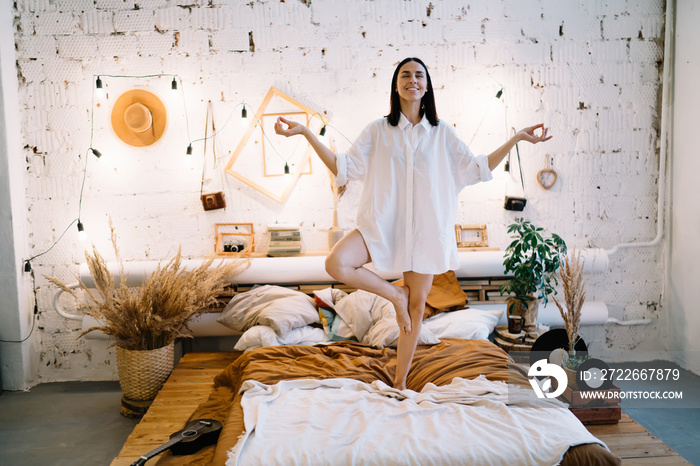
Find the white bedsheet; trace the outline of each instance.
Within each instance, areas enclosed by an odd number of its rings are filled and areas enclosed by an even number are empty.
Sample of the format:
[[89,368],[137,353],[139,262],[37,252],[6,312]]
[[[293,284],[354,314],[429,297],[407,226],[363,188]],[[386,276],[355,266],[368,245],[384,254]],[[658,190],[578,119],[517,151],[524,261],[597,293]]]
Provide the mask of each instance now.
[[254,381],[247,381],[242,385],[245,432],[231,451],[226,465],[390,465],[394,464],[435,465],[469,464],[474,465],[556,465],[570,446],[587,443],[603,443],[593,436],[587,430],[563,404],[557,401],[536,399],[531,389],[508,387],[505,383],[489,381],[482,376],[474,380],[455,378],[451,384],[440,387],[429,384],[419,393],[409,390],[396,390],[379,381],[368,384],[349,379],[305,380],[282,381],[274,385],[267,385]]

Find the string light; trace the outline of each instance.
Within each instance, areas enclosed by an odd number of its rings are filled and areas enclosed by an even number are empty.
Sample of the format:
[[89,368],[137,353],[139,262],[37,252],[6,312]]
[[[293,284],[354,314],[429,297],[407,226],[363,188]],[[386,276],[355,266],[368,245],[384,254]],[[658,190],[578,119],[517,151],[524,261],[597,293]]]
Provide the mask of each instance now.
[[235,113],[236,108],[240,105],[244,106],[241,112],[241,121],[245,121],[244,126],[248,124],[247,110],[244,103],[239,103],[232,111],[223,125],[210,135],[190,141],[186,151],[187,155],[192,155],[192,144],[198,142],[205,141],[211,139],[217,135],[225,129],[228,125],[232,118]]
[[78,233],[78,237],[81,242],[85,242],[87,239],[87,234],[85,231],[83,223],[79,220],[78,221],[77,225]]
[[[28,273],[32,271],[31,261],[36,258],[48,253],[57,245],[73,224],[77,224],[78,234],[80,241],[85,241],[88,236],[81,218],[82,201],[87,171],[88,153],[92,152],[95,157],[100,159],[102,152],[93,147],[94,125],[94,113],[95,103],[94,99],[104,97],[104,84],[101,76],[113,78],[133,78],[137,79],[161,77],[172,77],[171,88],[174,91],[178,89],[177,81],[180,77],[170,74],[159,74],[157,75],[142,75],[138,76],[120,75],[93,75],[95,86],[95,91],[92,95],[93,97],[90,114],[90,145],[85,154],[85,165],[79,199],[78,218],[73,220],[56,240],[48,249],[25,260],[23,270]],[[189,139],[189,123],[185,105],[185,113],[188,137]],[[190,144],[187,150],[188,155],[193,152]]]
[[245,104],[243,104],[243,107],[241,111],[241,124],[243,127],[247,127],[249,122],[247,114],[247,110],[245,106]]
[[105,96],[105,92],[103,88],[103,84],[101,79],[98,75],[95,82],[95,85],[96,89],[95,94],[98,99],[103,99]]
[[285,175],[289,175],[290,173],[290,168],[287,162],[285,162],[284,169],[284,173]]

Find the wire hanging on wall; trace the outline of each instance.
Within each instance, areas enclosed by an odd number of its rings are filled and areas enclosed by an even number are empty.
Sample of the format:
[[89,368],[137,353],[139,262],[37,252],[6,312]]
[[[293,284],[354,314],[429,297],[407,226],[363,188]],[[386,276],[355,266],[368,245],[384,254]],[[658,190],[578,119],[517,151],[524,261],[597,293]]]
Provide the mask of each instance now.
[[[37,297],[35,275],[33,270],[25,271],[26,272],[30,272],[32,279],[32,283],[34,302],[32,320],[32,327],[28,335],[22,339],[18,340],[8,340],[0,339],[0,343],[23,343],[29,339],[35,330],[38,311],[38,301]],[[27,264],[25,263],[25,269]]]
[[[90,140],[89,147],[85,153],[85,163],[78,203],[79,205],[77,218],[71,221],[67,227],[48,249],[32,256],[24,261],[23,271],[26,273],[32,272],[31,261],[51,251],[60,241],[74,224],[77,224],[78,234],[81,241],[86,240],[87,233],[84,222],[82,220],[82,204],[87,171],[87,168],[90,152],[98,159],[103,155],[101,151],[94,147],[94,120],[95,98],[102,98],[99,94],[104,95],[105,82],[102,78],[119,78],[142,79],[164,77],[171,77],[172,79],[170,87],[172,91],[177,91],[184,86],[178,86],[178,81],[182,82],[180,76],[172,74],[130,75],[113,75],[101,74],[99,75],[93,75],[93,79],[95,90],[91,96],[90,123]],[[189,121],[184,96],[184,87],[180,92],[182,93],[186,127],[188,140],[189,138]]]

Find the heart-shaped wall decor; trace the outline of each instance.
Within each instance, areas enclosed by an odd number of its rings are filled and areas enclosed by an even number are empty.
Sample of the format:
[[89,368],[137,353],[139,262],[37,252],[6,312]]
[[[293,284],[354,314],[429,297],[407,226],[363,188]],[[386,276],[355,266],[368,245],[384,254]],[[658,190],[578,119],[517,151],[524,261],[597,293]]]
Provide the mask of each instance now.
[[545,189],[550,189],[556,182],[557,178],[557,174],[554,170],[550,169],[541,169],[537,175],[537,179],[540,185]]

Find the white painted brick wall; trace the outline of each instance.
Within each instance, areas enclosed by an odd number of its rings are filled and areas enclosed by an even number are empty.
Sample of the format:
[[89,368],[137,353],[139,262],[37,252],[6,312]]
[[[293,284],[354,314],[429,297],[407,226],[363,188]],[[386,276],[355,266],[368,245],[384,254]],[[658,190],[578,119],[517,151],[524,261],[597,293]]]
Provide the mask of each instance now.
[[115,31],[119,33],[130,33],[153,30],[154,26],[154,10],[132,10],[130,11],[117,11],[114,15],[114,21]]
[[[430,66],[440,116],[454,126],[476,153],[486,153],[501,144],[511,128],[542,121],[551,126],[556,138],[543,146],[520,146],[529,201],[525,217],[563,236],[571,247],[611,247],[621,241],[648,241],[655,235],[658,164],[658,102],[664,21],[662,0],[605,1],[511,0],[466,3],[458,0],[253,1],[249,3],[221,0],[17,0],[15,17],[23,144],[27,165],[27,217],[31,253],[46,251],[77,215],[79,190],[91,137],[90,116],[94,111],[93,145],[104,153],[102,159],[89,158],[81,216],[92,241],[108,259],[112,259],[107,222],[110,216],[116,225],[122,255],[126,260],[167,259],[181,244],[186,257],[201,257],[212,252],[214,222],[254,222],[257,243],[264,246],[266,224],[277,222],[302,224],[304,250],[325,249],[332,208],[325,168],[315,159],[313,175],[303,177],[284,205],[278,204],[237,180],[220,172],[244,132],[237,121],[242,101],[252,116],[271,85],[329,116],[337,149],[344,150],[368,122],[387,113],[389,83],[395,64],[406,56],[419,56]],[[100,343],[75,340],[76,326],[57,318],[50,306],[54,289],[41,277],[38,290],[42,348],[39,381],[116,378],[113,352]],[[611,258],[610,270],[591,281],[590,298],[606,301],[613,317],[646,317],[666,311],[656,306],[662,293],[659,252],[630,250]],[[116,140],[108,124],[110,104],[124,89],[146,85],[166,99],[171,120],[165,138],[155,147],[134,150]],[[491,245],[503,247],[509,241],[504,227],[518,214],[502,210],[505,180],[468,188],[460,195],[458,223],[487,223]],[[225,190],[228,208],[222,211],[202,212],[199,191],[203,145],[195,142],[193,161],[184,156],[188,141],[203,137],[206,101],[212,100],[220,134],[216,143],[223,160],[208,187]],[[45,273],[71,281],[85,250],[73,227],[51,252],[33,261],[38,277]],[[657,338],[655,329],[599,329],[595,346],[611,352]],[[346,230],[352,228],[362,185],[353,182],[340,203],[339,221]],[[541,190],[534,177],[544,165],[545,153],[552,158],[560,179],[551,191]],[[168,101],[170,78],[110,78],[106,75],[181,75],[180,97]],[[109,99],[92,108],[93,75],[102,75]],[[508,128],[503,105],[492,97],[504,85]]]
[[110,11],[104,11],[88,10],[80,14],[80,27],[85,34],[109,34],[115,32],[113,17],[114,17],[114,13]]

